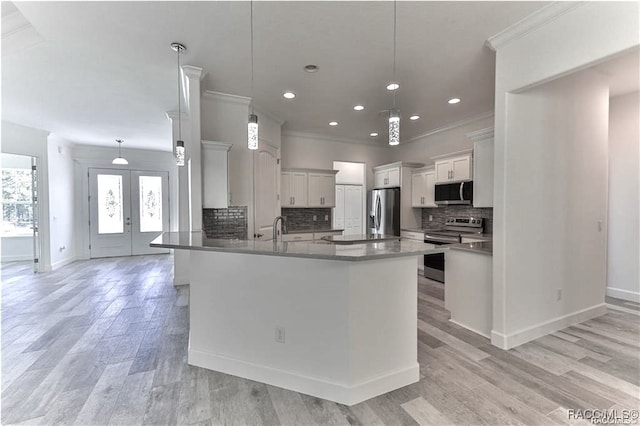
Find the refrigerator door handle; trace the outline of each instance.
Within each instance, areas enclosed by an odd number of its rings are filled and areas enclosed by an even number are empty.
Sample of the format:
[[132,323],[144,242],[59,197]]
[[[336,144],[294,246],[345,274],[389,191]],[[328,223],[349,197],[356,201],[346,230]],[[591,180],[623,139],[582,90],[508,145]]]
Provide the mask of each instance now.
[[381,220],[382,212],[380,197],[378,196],[376,200],[376,231],[380,231]]

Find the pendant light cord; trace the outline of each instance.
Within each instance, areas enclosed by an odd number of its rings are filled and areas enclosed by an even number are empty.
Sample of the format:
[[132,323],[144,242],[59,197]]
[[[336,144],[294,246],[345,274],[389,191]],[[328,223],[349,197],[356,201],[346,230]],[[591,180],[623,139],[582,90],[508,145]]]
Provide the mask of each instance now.
[[254,44],[253,21],[253,0],[251,0],[250,5],[250,39],[251,61],[251,96],[252,100],[251,105],[251,113],[254,114],[254,99],[253,101],[254,93]]
[[[396,75],[396,20],[397,22],[396,15],[396,0],[394,0],[394,15],[393,38],[393,82],[397,84]],[[395,109],[396,105],[396,93],[397,89],[396,88],[393,92],[393,106]]]
[[178,140],[182,140],[181,135],[181,81],[180,64],[180,60],[181,46],[176,49],[177,53],[177,62],[178,66],[177,69],[177,73],[178,91],[177,89],[178,97],[178,115],[179,135]]

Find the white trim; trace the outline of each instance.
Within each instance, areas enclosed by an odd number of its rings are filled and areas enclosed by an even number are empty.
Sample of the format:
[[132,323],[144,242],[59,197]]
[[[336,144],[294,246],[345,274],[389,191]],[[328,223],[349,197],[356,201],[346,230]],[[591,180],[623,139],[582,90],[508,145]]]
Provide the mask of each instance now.
[[60,268],[76,261],[80,260],[82,258],[79,256],[75,256],[73,257],[67,258],[51,264],[51,269],[52,271]]
[[275,122],[281,127],[285,124],[286,120],[285,120],[278,116],[259,107],[254,105],[254,109],[256,113],[260,116],[261,115]]
[[640,303],[640,292],[634,292],[618,288],[608,287],[606,289],[606,296],[635,302]]
[[549,320],[527,328],[521,329],[509,334],[503,334],[493,330],[491,332],[491,344],[502,349],[507,350],[521,345],[532,340],[542,337],[548,334],[563,330],[565,328],[605,314],[608,311],[605,302],[597,305]]
[[430,136],[440,133],[448,131],[482,120],[493,117],[495,113],[492,111],[488,111],[483,113],[460,120],[449,124],[429,131],[425,133],[411,138],[405,141],[402,141],[402,144],[412,143]]
[[450,322],[457,325],[458,326],[466,329],[475,333],[488,339],[492,339],[490,335],[479,331],[466,325],[459,323],[452,319],[449,319]]
[[640,316],[640,311],[619,306],[611,304],[607,304],[607,309],[611,309],[617,311],[623,312],[631,314],[638,316]]
[[584,2],[554,2],[534,12],[495,35],[488,38],[484,44],[495,51],[516,40],[538,29],[565,13],[577,7],[581,6]]
[[473,149],[467,149],[454,152],[439,155],[431,157],[430,158],[431,160],[435,160],[446,159],[456,156],[471,154],[473,154]]
[[190,348],[188,352],[188,364],[276,386],[350,406],[382,394],[419,381],[420,377],[418,363],[397,371],[370,379],[351,386],[319,378],[300,375],[289,372],[219,355],[215,355],[194,350]]
[[487,128],[486,128],[471,132],[467,133],[466,136],[472,140],[474,142],[476,142],[494,138],[494,129],[493,127],[489,127]]
[[33,262],[34,259],[32,254],[28,255],[13,255],[15,256],[7,255],[3,255],[1,258],[1,262],[3,263],[18,262]]
[[203,100],[208,98],[214,100],[231,103],[239,104],[248,106],[251,102],[251,98],[243,96],[207,90],[202,93]]

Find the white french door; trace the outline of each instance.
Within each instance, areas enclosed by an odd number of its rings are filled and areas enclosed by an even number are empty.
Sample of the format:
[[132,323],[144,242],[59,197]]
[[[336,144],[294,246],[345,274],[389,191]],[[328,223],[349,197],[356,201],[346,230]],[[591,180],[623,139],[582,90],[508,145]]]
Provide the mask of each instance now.
[[162,232],[169,230],[169,211],[168,172],[155,172],[89,168],[90,258],[165,253],[169,250],[149,247],[149,243]]

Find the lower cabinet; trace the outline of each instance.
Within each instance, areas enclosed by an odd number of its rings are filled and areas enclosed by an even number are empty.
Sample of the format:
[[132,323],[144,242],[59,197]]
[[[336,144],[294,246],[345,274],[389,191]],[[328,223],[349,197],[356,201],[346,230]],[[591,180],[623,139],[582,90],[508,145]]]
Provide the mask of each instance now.
[[325,243],[322,237],[333,235],[342,235],[342,231],[338,230],[333,230],[329,231],[308,232],[300,233],[282,234],[282,242],[300,242],[304,241],[318,243]]

